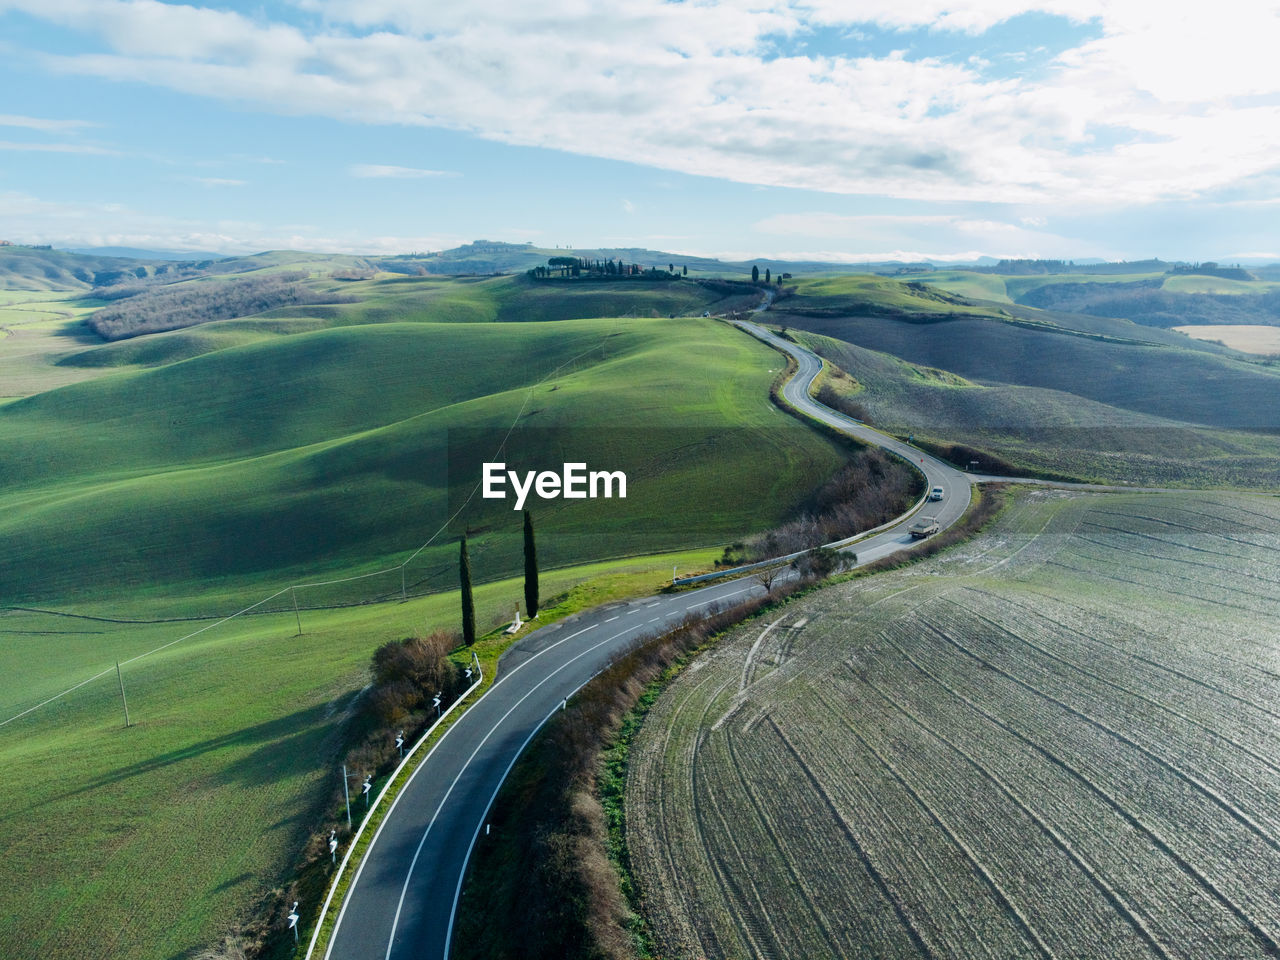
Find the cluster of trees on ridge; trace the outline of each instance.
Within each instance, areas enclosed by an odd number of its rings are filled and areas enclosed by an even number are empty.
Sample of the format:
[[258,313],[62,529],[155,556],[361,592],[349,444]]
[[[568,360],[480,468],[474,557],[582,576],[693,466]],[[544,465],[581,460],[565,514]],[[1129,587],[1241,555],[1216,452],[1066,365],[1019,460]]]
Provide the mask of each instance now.
[[[620,259],[591,259],[569,256],[556,256],[548,259],[547,265],[534,267],[525,272],[530,279],[573,278],[602,279],[606,280],[635,278],[651,280],[666,280],[674,278],[684,278],[688,276],[688,266],[676,267],[675,263],[669,263],[665,271],[658,266],[645,268],[635,263],[627,263]],[[758,266],[753,265],[751,271],[752,283],[759,283],[761,279]],[[764,273],[764,284],[771,284],[776,281],[767,267]],[[792,275],[788,273],[780,273],[776,279],[777,285]]]
[[554,277],[570,277],[603,279],[630,278],[661,280],[688,276],[687,266],[677,270],[674,264],[669,264],[666,272],[655,266],[646,269],[637,264],[610,259],[603,260],[564,256],[550,257],[546,266],[538,266],[526,271],[531,279],[548,279]]
[[349,298],[314,292],[297,282],[307,278],[308,273],[297,271],[262,277],[182,285],[144,288],[91,315],[86,323],[105,340],[112,341],[149,333],[183,328],[207,322],[252,315],[283,306],[323,303],[354,302]]

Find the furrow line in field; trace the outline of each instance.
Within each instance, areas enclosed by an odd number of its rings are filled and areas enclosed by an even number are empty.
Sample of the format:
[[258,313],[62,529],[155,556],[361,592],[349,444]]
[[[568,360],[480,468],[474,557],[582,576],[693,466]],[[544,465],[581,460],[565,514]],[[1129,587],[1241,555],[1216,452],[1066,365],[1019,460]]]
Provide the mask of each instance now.
[[[1229,816],[1252,832],[1276,852],[1280,854],[1280,840],[1249,814],[1200,777],[1158,753],[1159,746],[1146,746],[1135,738],[1141,735],[1137,729],[1128,733],[1087,711],[1085,704],[1106,709],[1106,700],[1088,696],[1086,692],[1076,693],[1082,703],[1078,707],[1063,699],[1071,690],[1051,692],[1015,674],[991,658],[1007,651],[996,651],[985,656],[930,622],[929,631],[1033,694],[1053,704],[1089,726],[1137,751],[1150,760],[1202,794]],[[1042,678],[1054,678],[1053,674],[1024,659],[1023,665]],[[970,643],[982,642],[979,637]],[[1172,733],[1177,731],[1171,728],[1165,729]]]
[[[1270,532],[1274,535],[1276,525],[1280,523],[1280,515],[1260,513],[1244,506],[1245,502],[1259,505],[1265,502],[1255,498],[1233,497],[1229,499],[1202,499],[1205,508],[1189,514],[1194,517],[1218,521],[1223,524],[1235,524],[1249,526],[1249,529],[1267,533],[1264,528],[1243,524],[1237,517],[1227,517],[1206,508],[1210,506],[1220,507],[1238,514],[1268,521],[1270,525]],[[1185,509],[1176,506],[1171,509],[1178,514],[1188,513]]]
[[[1149,704],[1161,711],[1202,729],[1247,754],[1280,774],[1280,767],[1257,749],[1271,750],[1276,747],[1276,722],[1280,722],[1280,714],[1217,686],[1093,638],[1081,635],[1070,628],[1032,610],[1020,609],[1018,622],[1025,624],[1038,619],[1061,629],[1061,635],[1049,635],[1057,642],[1056,651],[1006,627],[969,606],[958,603],[949,596],[938,599],[952,604],[996,633],[1030,648],[1040,656],[1061,664],[1069,670]],[[1246,724],[1234,734],[1225,732],[1170,705],[1164,696],[1176,692],[1179,703],[1193,703],[1202,707],[1204,715],[1216,717],[1225,723],[1244,722],[1248,714],[1263,714],[1258,719],[1265,729],[1260,731]],[[1158,699],[1098,672],[1108,666],[1114,669],[1112,675],[1147,680],[1163,697]],[[1244,734],[1261,737],[1260,742],[1251,747],[1236,738]],[[1066,655],[1073,647],[1090,647],[1079,652],[1084,664]]]
[[[719,698],[732,685],[732,677],[728,676],[706,702],[693,729],[694,733],[687,764],[690,808],[694,836],[699,844],[704,858],[716,880],[718,891],[729,920],[729,929],[718,928],[713,924],[697,924],[695,928],[700,938],[710,937],[713,945],[719,948],[721,956],[733,956],[733,950],[726,950],[721,938],[726,934],[732,935],[734,950],[745,943],[761,954],[760,931],[751,929],[747,925],[743,899],[721,855],[712,845],[713,833],[708,828],[709,821],[704,800],[699,788],[699,776],[703,759],[702,752],[707,740],[707,718]],[[690,901],[697,904],[699,891],[694,890]],[[708,955],[714,955],[714,950],[707,950]]]
[[[637,887],[655,922],[653,932],[668,954],[680,952],[686,944],[701,943],[691,910],[690,892],[711,891],[711,866],[693,854],[698,846],[687,814],[692,806],[692,756],[698,740],[697,716],[691,725],[684,722],[686,713],[697,710],[708,687],[718,679],[709,671],[694,684],[677,684],[653,704],[636,739],[629,763],[627,786],[627,845],[636,870]],[[644,733],[661,729],[662,737],[656,744],[650,742]],[[672,770],[685,774],[678,777],[669,776]]]
[[1005,909],[963,848],[952,840],[888,766],[859,737],[842,735],[858,721],[846,715],[835,716],[815,698],[794,703],[786,736],[803,757],[832,805],[860,835],[859,841],[899,899],[921,935],[934,951],[951,957],[962,943],[966,960],[1044,957],[1021,929],[1015,917]]
[[[821,912],[830,932],[826,943],[796,943],[790,953],[799,956],[859,956],[872,947],[883,959],[919,960],[920,955],[893,910],[857,856],[851,855],[843,823],[833,814],[829,801],[814,789],[809,772],[801,768],[774,731],[778,718],[766,714],[744,731],[742,749],[734,751],[742,770],[760,787],[753,794],[794,869],[796,886],[779,892],[792,903],[798,895]],[[786,830],[778,830],[776,824],[786,824]]]
[[[1162,771],[1166,772],[1190,788],[1193,792],[1272,849],[1280,849],[1280,844],[1256,823],[1224,797],[1175,765],[1165,761],[1121,733],[1017,677],[966,647],[957,640],[931,623],[922,623],[924,631],[998,675],[1073,718],[1102,737],[1104,742],[1081,745],[1076,755],[1079,760],[1100,764],[1098,775],[1115,776],[1116,761],[1125,760],[1124,756],[1107,747],[1106,740],[1125,745]],[[1206,846],[1204,835],[1213,820],[1182,825],[1170,822],[1171,831],[1185,843],[1199,846],[1199,853],[1218,863],[1226,877],[1232,877],[1231,866],[1249,850],[1222,849],[1231,842],[1229,837],[1214,835],[1215,844]],[[1132,777],[1121,785],[1132,791],[1137,783],[1150,788],[1160,783],[1159,777],[1144,775],[1139,764]],[[1184,793],[1172,807],[1176,816],[1185,816],[1192,812],[1188,805],[1193,796]],[[1245,902],[1258,902],[1260,895],[1256,888],[1238,889],[1236,894]],[[1260,922],[1235,901],[1227,899],[1261,931]],[[1060,740],[1073,735],[1069,728],[1060,726],[1054,731]],[[1257,905],[1274,911],[1274,902],[1265,901]],[[1040,719],[1044,718],[1042,706],[1032,712]],[[1251,854],[1256,857],[1260,851],[1255,847]],[[1278,942],[1270,935],[1266,935],[1273,944]]]
[[[1114,559],[1094,558],[1106,562],[1122,562],[1126,569],[1152,574],[1160,580],[1150,588],[1158,590],[1165,586],[1162,581],[1170,579],[1197,585],[1210,584],[1222,591],[1263,600],[1274,606],[1280,599],[1274,592],[1260,593],[1243,589],[1240,584],[1241,579],[1250,580],[1274,588],[1275,579],[1235,568],[1218,566],[1178,555],[1187,548],[1180,547],[1168,554],[1158,554],[1150,551],[1141,553],[1132,550],[1122,549],[1111,543],[1081,535],[1075,538],[1077,542],[1098,548]],[[1193,576],[1188,573],[1173,573],[1172,568],[1198,568],[1200,572]],[[1154,568],[1139,562],[1146,559],[1166,562],[1164,566]]]
[[[1159,585],[1140,580],[1131,579],[1100,569],[1100,563],[1104,565],[1114,567],[1114,561],[1093,559],[1075,554],[1069,551],[1062,551],[1086,564],[1077,566],[1054,559],[1047,561],[1045,565],[1058,566],[1075,574],[1089,577],[1095,581],[1104,580],[1136,586],[1152,591],[1159,590]],[[1256,615],[1257,611],[1253,608],[1207,596],[1193,594],[1195,601]],[[1196,582],[1181,578],[1177,578],[1189,583]]]
[[[721,795],[730,802],[737,801],[730,789],[722,792],[714,774],[701,770],[708,762],[721,767],[705,755],[719,737],[706,737],[701,742],[695,757],[695,817],[704,848],[716,872],[741,940],[758,956],[770,958],[782,952],[777,930],[770,916],[769,906],[751,881],[758,873],[739,840],[739,832],[748,828],[750,819],[742,815],[729,817],[722,808]],[[724,951],[722,955],[731,956],[732,952]]]
[[[846,729],[884,767],[948,840],[960,850],[999,904],[1002,911],[1011,918],[1022,935],[1045,960],[1056,960],[1056,955],[1024,912],[1014,901],[975,849],[971,846],[913,782],[907,778],[897,764],[887,755],[875,746],[857,724],[845,722]],[[830,708],[834,707],[820,688],[815,691],[816,696]]]
[[[1146,673],[1156,671],[1162,678],[1169,674],[1197,688],[1207,690],[1243,705],[1249,709],[1280,721],[1280,713],[1254,700],[1169,664],[1160,662],[1140,653],[1082,630],[1080,626],[1063,622],[1043,612],[1044,602],[1038,610],[1006,597],[999,597],[977,588],[971,588],[973,592],[984,595],[992,604],[1003,604],[1015,609],[1019,618],[1036,618],[1053,625],[1073,640],[1091,645],[1104,651],[1111,662],[1125,665],[1140,664],[1139,672]],[[1210,665],[1206,675],[1220,676],[1223,672],[1219,656]],[[1123,688],[1132,695],[1150,700],[1137,691]],[[1220,713],[1226,719],[1238,719],[1232,714]],[[1273,742],[1276,731],[1273,726],[1269,731]],[[1089,623],[1090,630],[1095,630],[1101,625]],[[1173,710],[1161,701],[1159,705],[1162,709]],[[1267,694],[1274,698],[1276,691],[1268,689]],[[1273,767],[1280,773],[1280,764]],[[1051,656],[1057,655],[1044,651]],[[1073,666],[1080,667],[1071,661]]]
[[[1077,539],[1122,553],[1129,557],[1147,557],[1228,574],[1233,577],[1241,576],[1267,584],[1274,584],[1274,579],[1254,573],[1253,569],[1259,567],[1272,569],[1277,566],[1271,559],[1275,548],[1251,555],[1239,555],[1183,543],[1152,535],[1096,523],[1083,524],[1099,531],[1109,531],[1123,537],[1133,537],[1159,544],[1168,549],[1162,552],[1121,548],[1104,540],[1078,535]],[[1224,566],[1184,556],[1187,552],[1238,561],[1236,565]]]
[[839,807],[834,803],[812,769],[780,727],[770,718],[766,718],[766,722],[809,781],[812,789],[827,805],[833,818],[840,826],[849,845],[853,850],[863,868],[873,881],[880,894],[891,907],[898,922],[920,955],[931,960],[939,960],[938,954],[931,948],[916,925],[901,898],[886,880]]
[[[807,912],[825,944],[826,955],[839,956],[842,952],[829,920],[819,906],[820,898],[802,870],[798,870],[792,856],[791,839],[783,840],[788,834],[788,828],[780,828],[778,818],[771,814],[761,795],[760,786],[766,796],[778,794],[783,771],[776,768],[752,781],[748,780],[746,773],[748,764],[734,747],[735,735],[729,730],[725,737],[732,768],[740,785],[764,828],[763,833],[783,864],[792,884],[803,892],[797,908]],[[771,726],[776,725],[767,712],[763,719]],[[802,938],[793,936],[791,940],[799,946],[808,946],[800,942]],[[749,750],[749,754],[759,760],[759,755]],[[801,926],[799,933],[806,933],[808,928]],[[793,905],[797,898],[791,897]],[[784,911],[789,917],[791,911]]]
[[[1205,677],[1216,676],[1233,681],[1232,690],[1223,687],[1224,692],[1266,712],[1270,712],[1265,705],[1249,697],[1262,684],[1261,694],[1269,703],[1276,696],[1271,681],[1280,680],[1280,669],[1270,670],[1261,664],[1232,655],[1220,647],[1208,651],[1192,642],[1199,631],[1190,629],[1189,625],[1167,623],[1168,611],[1164,606],[1145,608],[1133,602],[1126,607],[1125,616],[1101,616],[1092,609],[1067,601],[1037,588],[1031,592],[1035,603],[1003,595],[1001,601],[1018,609],[1020,616],[1035,615],[1118,654],[1185,677],[1194,683],[1209,684]],[[1160,654],[1178,657],[1186,669],[1155,658]],[[1162,632],[1158,633],[1144,626],[1143,622],[1160,623]],[[1237,642],[1221,635],[1217,643]],[[969,587],[973,591],[996,597],[977,587]],[[1192,667],[1200,670],[1199,674],[1187,673]]]
[[[1094,515],[1112,517],[1125,521],[1145,521],[1159,526],[1177,528],[1194,534],[1207,535],[1217,539],[1257,547],[1265,551],[1275,550],[1274,537],[1272,543],[1261,543],[1234,535],[1229,531],[1230,527],[1248,526],[1237,521],[1217,516],[1219,523],[1211,525],[1176,522],[1168,517],[1157,517],[1132,513],[1122,513],[1100,508],[1093,511]],[[1169,514],[1177,514],[1196,520],[1200,520],[1210,515],[1173,509]],[[1267,531],[1261,528],[1249,526],[1250,530],[1266,535]]]
[[[1041,684],[1060,685],[1050,693],[1042,685],[1033,688],[1114,734],[1193,781],[1255,827],[1276,850],[1280,852],[1280,819],[1276,816],[1273,792],[1257,785],[1275,782],[1280,768],[1258,750],[1170,706],[1071,661],[1020,634],[1012,632],[975,611],[944,598],[944,602],[987,625],[990,630],[1038,653],[1038,657],[1020,655],[1014,648],[989,642],[981,633],[972,634],[971,644],[988,648],[981,656],[1001,669],[1039,676]],[[1135,724],[1132,709],[1112,710],[1111,690],[1153,706],[1157,713],[1144,712]],[[1249,777],[1238,768],[1248,764],[1238,757],[1236,767],[1228,765],[1226,746],[1271,770],[1270,775],[1254,769]],[[1274,731],[1270,737],[1262,737],[1258,746],[1262,751],[1276,747]],[[1043,669],[1046,660],[1060,665],[1071,673],[1065,675]],[[1207,744],[1189,735],[1188,725],[1202,731],[1210,738]],[[1246,811],[1242,805],[1246,796],[1252,796],[1251,809]],[[1194,764],[1197,774],[1187,772],[1187,764]],[[1061,638],[1064,649],[1072,638]],[[1169,716],[1183,723],[1168,723]],[[1226,800],[1228,794],[1236,798],[1235,802]],[[944,618],[955,624],[955,618]]]
[[[1045,885],[1051,878],[1045,855],[1028,849],[1030,839],[1024,832],[1005,840],[1014,867],[1031,860],[1037,865],[1027,909],[1060,916],[1055,941],[1069,943],[1078,938],[1081,928],[1093,920],[1092,943],[1079,951],[1094,956],[1108,955],[1113,958],[1131,953],[1133,947],[1143,943],[1150,949],[1141,951],[1141,957],[1153,952],[1165,960],[1172,960],[1171,956],[1121,893],[1112,886],[1098,868],[1087,860],[1061,832],[1021,799],[997,773],[945,735],[867,677],[861,685],[873,691],[890,710],[898,713],[916,728],[957,756],[980,778],[991,785],[1012,804],[1016,811],[1028,820],[1063,854],[1136,937],[1125,948],[1120,931],[1106,929],[1084,910],[1073,910],[1071,890],[1055,898]],[[950,800],[962,810],[984,794],[977,789],[952,788],[960,792]],[[997,816],[990,821],[995,830],[1012,830],[1013,824]],[[947,769],[950,765],[933,751],[937,764],[932,770]],[[929,759],[921,756],[919,762],[928,766]],[[908,750],[904,760],[912,762]]]
[[[1164,874],[1147,861],[1143,851],[1129,849],[1138,836],[1175,869],[1175,875],[1191,885],[1205,903],[1234,918],[1269,957],[1280,955],[1280,946],[1205,874],[1173,848],[1162,834],[1062,755],[1017,728],[995,711],[1000,702],[988,708],[976,699],[989,694],[988,685],[976,678],[969,695],[952,685],[921,658],[917,659],[901,642],[886,634],[886,640],[905,660],[940,689],[1013,740],[1009,745],[990,746],[992,762],[1007,763],[1006,775],[1027,780],[1030,793],[1046,804],[1059,804],[1057,819],[1065,823],[1077,822],[1081,828],[1075,835],[1084,843],[1096,835],[1095,857],[1109,859],[1112,876],[1128,875],[1128,888],[1132,897],[1146,899],[1152,923],[1166,924],[1166,911],[1175,910],[1186,919],[1171,921],[1165,939],[1174,946],[1185,945],[1189,960],[1213,957],[1240,960],[1240,952],[1223,953],[1223,946],[1233,938],[1212,915],[1193,910],[1198,902],[1189,896],[1151,889]],[[1127,824],[1132,832],[1102,829],[1103,816],[1091,816],[1079,809],[1082,804],[1087,808],[1090,797],[1103,810]],[[1054,771],[1083,791],[1081,799],[1066,797],[1048,776]],[[1024,749],[1047,764],[1019,764],[1006,753],[1009,747]],[[963,722],[965,715],[950,712],[947,719]],[[948,673],[953,683],[962,675],[954,671]],[[986,749],[988,741],[975,738],[975,742]],[[934,703],[932,699],[922,698],[921,703]],[[905,633],[902,640],[915,639]]]

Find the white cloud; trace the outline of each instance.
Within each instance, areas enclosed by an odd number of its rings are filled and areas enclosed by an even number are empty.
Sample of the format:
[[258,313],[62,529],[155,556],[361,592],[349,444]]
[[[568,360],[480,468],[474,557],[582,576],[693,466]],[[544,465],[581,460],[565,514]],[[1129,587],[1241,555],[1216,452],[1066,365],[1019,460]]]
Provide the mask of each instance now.
[[[1068,257],[1076,255],[1081,242],[1037,229],[1030,229],[1025,222],[1014,223],[993,219],[943,214],[911,215],[840,215],[823,212],[776,214],[756,222],[752,229],[769,242],[778,237],[802,237],[806,239],[843,241],[845,245],[882,252],[852,255],[854,260],[877,259],[903,259],[907,251],[917,260],[926,256],[918,251],[926,249],[960,251],[928,254],[928,258],[938,260],[970,260],[982,255],[997,257]],[[1036,228],[1045,225],[1042,218],[1024,218],[1038,221]]]
[[358,164],[352,166],[349,171],[351,176],[359,178],[396,178],[409,179],[458,176],[457,172],[388,165]]
[[37,143],[6,141],[0,141],[0,150],[27,152],[43,152],[77,154],[110,155],[117,155],[118,151],[94,145],[67,143]]
[[237,179],[210,177],[188,176],[177,178],[209,188],[224,187],[237,187],[246,185],[246,181]]
[[11,114],[0,114],[0,127],[15,127],[55,133],[73,132],[82,128],[97,125],[88,121],[76,120],[38,118]]
[[913,262],[930,261],[944,263],[973,262],[984,256],[1023,256],[1024,254],[993,253],[982,250],[971,250],[940,252],[931,252],[909,249],[884,249],[877,251],[851,253],[847,251],[822,249],[788,249],[769,252],[733,250],[686,254],[690,256],[704,256],[739,262],[765,258],[798,262],[815,262],[849,264],[860,264],[890,262]]
[[[319,114],[355,122],[446,127],[513,144],[538,146],[757,184],[930,200],[1113,205],[1198,196],[1272,169],[1280,156],[1280,80],[1271,52],[1280,48],[1280,16],[1266,0],[1241,0],[1221,17],[1184,3],[1153,5],[1147,0],[864,0],[713,0],[681,3],[635,0],[604,15],[585,0],[497,0],[484,4],[423,5],[415,0],[295,0],[322,24],[305,29],[230,12],[154,0],[0,0],[0,9],[16,9],[98,35],[105,51],[44,58],[55,69],[104,78],[145,82],[297,114]],[[981,59],[963,63],[904,55],[768,57],[772,39],[822,26],[856,29],[859,24],[975,34],[1028,10],[1098,22],[1099,37],[1063,54],[1035,79],[990,76]]]
[[279,227],[241,221],[224,220],[211,223],[153,214],[116,203],[72,203],[46,200],[16,191],[0,192],[0,220],[6,225],[4,238],[19,243],[50,244],[61,247],[118,246],[174,250],[206,251],[233,255],[273,249],[299,249],[323,253],[394,254],[412,250],[438,250],[459,245],[467,239],[457,235],[379,236],[349,233],[334,233],[302,225]]
[[621,206],[624,212],[631,214],[635,212],[636,207],[632,201],[624,198],[621,202]]

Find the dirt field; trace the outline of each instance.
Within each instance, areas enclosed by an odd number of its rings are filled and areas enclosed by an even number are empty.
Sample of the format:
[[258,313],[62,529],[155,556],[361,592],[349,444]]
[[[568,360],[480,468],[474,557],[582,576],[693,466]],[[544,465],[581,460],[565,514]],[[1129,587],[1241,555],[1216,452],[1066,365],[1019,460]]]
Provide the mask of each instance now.
[[1280,327],[1261,325],[1189,325],[1172,328],[1196,339],[1219,342],[1229,347],[1243,352],[1264,355],[1280,355]]
[[1280,499],[1226,494],[1108,495],[1037,491],[1022,496],[986,535],[941,557],[900,571],[823,590],[739,631],[690,666],[656,704],[633,748],[626,807],[628,848],[662,957],[1240,958],[1274,956],[1280,947]]

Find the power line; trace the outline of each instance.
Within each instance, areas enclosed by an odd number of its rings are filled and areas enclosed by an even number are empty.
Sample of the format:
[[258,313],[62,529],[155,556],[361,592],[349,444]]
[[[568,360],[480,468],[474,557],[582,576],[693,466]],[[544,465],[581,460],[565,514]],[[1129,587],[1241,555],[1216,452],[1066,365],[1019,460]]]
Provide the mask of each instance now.
[[[437,539],[466,508],[482,485],[482,481],[478,480],[460,507],[422,544],[400,564],[364,574],[331,580],[292,584],[249,606],[192,632],[125,660],[69,687],[52,696],[1,721],[1,728],[65,697],[84,686],[118,671],[118,667],[139,661],[244,615],[290,591],[354,582],[402,570],[414,559]],[[599,348],[597,344],[559,364],[543,377],[529,387],[524,400],[494,454],[495,458],[501,454],[529,404],[537,387],[552,379],[565,367]]]

